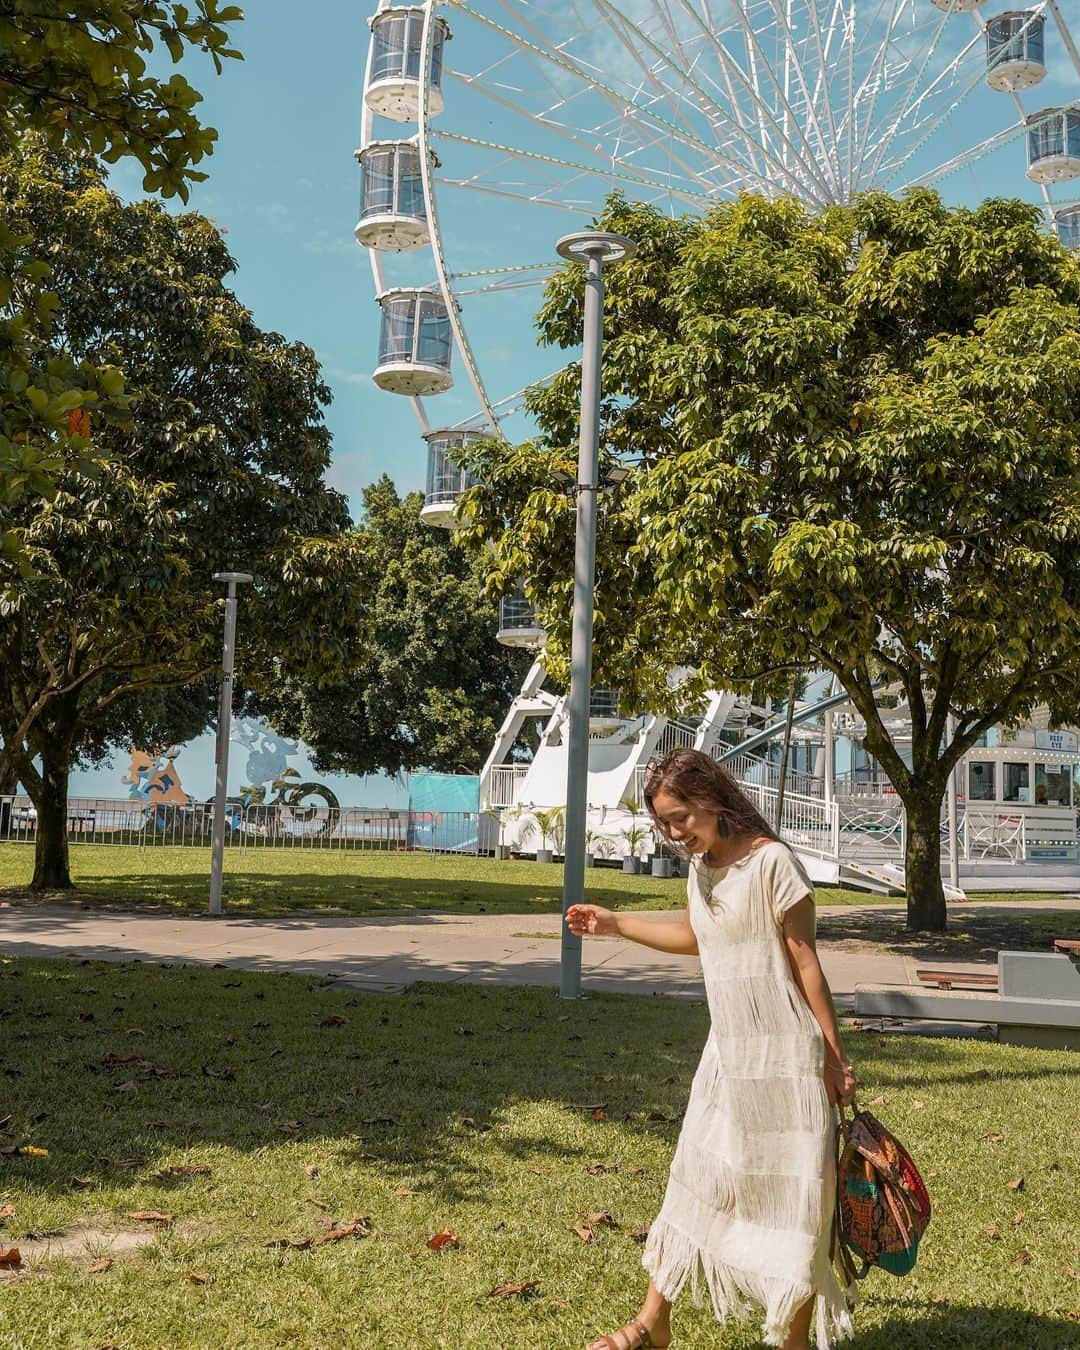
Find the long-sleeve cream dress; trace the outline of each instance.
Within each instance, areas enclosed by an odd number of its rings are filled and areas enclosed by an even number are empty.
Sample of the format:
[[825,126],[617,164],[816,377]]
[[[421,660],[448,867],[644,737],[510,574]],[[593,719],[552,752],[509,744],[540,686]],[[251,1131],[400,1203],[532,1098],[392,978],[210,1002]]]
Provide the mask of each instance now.
[[673,1301],[689,1282],[694,1302],[700,1304],[707,1288],[717,1319],[749,1317],[764,1308],[763,1338],[768,1346],[781,1346],[794,1313],[816,1292],[816,1340],[821,1350],[852,1333],[850,1316],[829,1257],[834,1200],[836,1118],[824,1088],[824,1034],[793,979],[782,937],[783,913],[813,891],[804,869],[785,845],[771,841],[724,869],[694,864],[688,882],[688,913],[698,942],[712,1025],[693,1084],[661,1211],[651,1228],[642,1262],[662,1296]]

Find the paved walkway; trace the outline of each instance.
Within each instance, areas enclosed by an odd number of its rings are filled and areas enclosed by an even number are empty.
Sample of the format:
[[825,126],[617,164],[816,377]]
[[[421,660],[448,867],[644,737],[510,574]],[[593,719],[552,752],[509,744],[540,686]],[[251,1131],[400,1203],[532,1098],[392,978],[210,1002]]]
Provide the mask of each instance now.
[[[23,906],[0,904],[0,951],[25,956],[68,955],[96,959],[202,963],[256,970],[283,970],[335,979],[346,985],[377,992],[397,992],[417,980],[558,986],[560,915],[476,916],[421,914],[351,918],[308,916],[286,919],[178,917],[58,906]],[[587,991],[704,997],[698,961],[670,956],[621,939],[585,939],[583,945],[583,985]],[[821,949],[822,964],[839,1003],[848,1003],[857,983],[915,984],[914,960],[876,947],[844,952],[825,943]],[[999,902],[954,906],[955,911],[1064,909],[1080,912],[1078,897],[1051,901]],[[873,906],[873,913],[903,915],[900,906]],[[852,914],[853,908],[822,907],[821,913]],[[676,917],[668,913],[645,916],[661,923]],[[975,963],[950,962],[950,966],[976,968]]]

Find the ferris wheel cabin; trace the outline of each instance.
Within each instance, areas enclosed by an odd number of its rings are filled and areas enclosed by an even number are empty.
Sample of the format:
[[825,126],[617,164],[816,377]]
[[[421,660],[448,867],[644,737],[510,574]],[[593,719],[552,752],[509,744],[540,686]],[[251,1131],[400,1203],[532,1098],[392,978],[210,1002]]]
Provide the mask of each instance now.
[[1055,216],[1055,223],[1060,241],[1066,248],[1080,250],[1080,207],[1075,205],[1059,210]]
[[546,638],[545,632],[537,620],[533,606],[526,596],[523,582],[514,591],[500,600],[499,627],[496,636],[501,645],[513,647],[537,648],[543,645]]
[[1045,184],[1060,182],[1080,176],[1080,108],[1049,108],[1028,118],[1028,177],[1035,182]]
[[385,252],[408,252],[426,246],[430,241],[419,149],[413,141],[374,142],[354,154],[361,168],[361,208],[354,234],[359,245]]
[[[423,87],[420,75],[423,55],[425,10],[413,7],[389,7],[380,11],[369,21],[372,34],[371,62],[365,97],[366,106],[377,115],[396,122],[415,122],[420,114]],[[428,85],[428,117],[436,116],[444,109],[441,88],[444,48],[451,35],[449,27],[443,19],[435,17]]]
[[427,433],[428,460],[425,502],[420,513],[420,519],[429,525],[444,528],[454,528],[457,500],[475,481],[469,471],[458,462],[461,450],[473,442],[487,438],[487,433],[462,430],[439,430]]
[[451,362],[451,328],[446,306],[441,297],[433,291],[403,287],[386,291],[377,300],[383,311],[378,364],[373,374],[374,382],[380,389],[410,396],[429,396],[445,392],[452,387]]
[[1018,10],[1005,12],[988,21],[986,27],[988,82],[993,89],[1008,93],[1029,89],[1041,82],[1046,74],[1044,51],[1045,15],[1033,11]]

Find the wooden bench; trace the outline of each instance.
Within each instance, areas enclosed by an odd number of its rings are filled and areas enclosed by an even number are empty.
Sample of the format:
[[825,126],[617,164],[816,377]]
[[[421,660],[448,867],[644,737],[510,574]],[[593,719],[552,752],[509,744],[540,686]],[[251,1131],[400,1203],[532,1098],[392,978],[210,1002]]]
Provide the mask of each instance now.
[[998,987],[998,973],[984,973],[961,971],[935,970],[924,968],[916,968],[916,976],[922,983],[946,990],[957,988],[985,989],[996,993]]
[[1060,938],[1054,940],[1053,945],[1055,951],[1063,953],[1068,956],[1073,957],[1080,957],[1080,939],[1064,939]]

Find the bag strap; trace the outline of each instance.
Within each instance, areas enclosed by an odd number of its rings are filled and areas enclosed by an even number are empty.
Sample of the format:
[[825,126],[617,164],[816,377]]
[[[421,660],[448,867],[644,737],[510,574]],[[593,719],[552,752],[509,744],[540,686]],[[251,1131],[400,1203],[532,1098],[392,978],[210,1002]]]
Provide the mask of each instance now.
[[843,1293],[850,1312],[854,1306],[852,1291],[856,1282],[865,1277],[871,1266],[865,1261],[861,1274],[857,1271],[850,1251],[844,1239],[842,1222],[840,1161],[850,1130],[850,1123],[845,1118],[843,1105],[839,1109],[839,1127],[836,1133],[836,1190],[830,1244],[830,1258],[834,1265],[838,1265],[843,1279]]

